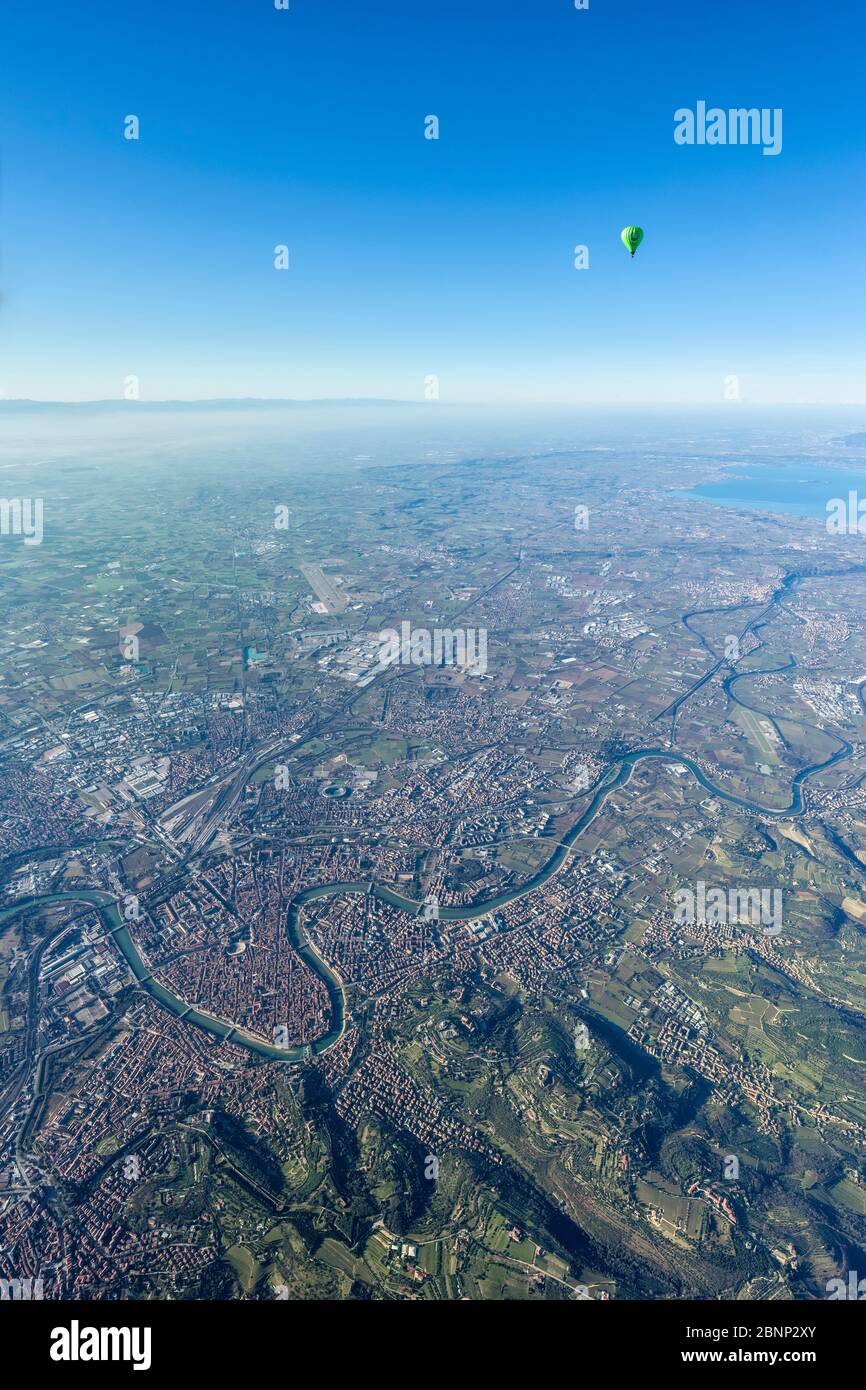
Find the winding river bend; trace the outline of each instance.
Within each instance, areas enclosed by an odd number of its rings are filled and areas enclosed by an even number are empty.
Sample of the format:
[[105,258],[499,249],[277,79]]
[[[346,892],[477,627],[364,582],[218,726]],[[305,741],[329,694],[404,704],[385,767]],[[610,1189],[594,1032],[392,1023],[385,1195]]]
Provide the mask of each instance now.
[[[280,1048],[233,1024],[192,1006],[156,980],[121,917],[114,897],[97,889],[29,897],[0,911],[0,923],[31,907],[53,902],[87,902],[95,908],[128,964],[139,986],[167,1011],[223,1040],[227,1039],[257,1055],[272,1060],[295,1062],[323,1053],[342,1037],[346,1026],[346,990],[341,979],[313,946],[303,929],[303,907],[309,902],[343,894],[369,894],[397,909],[418,916],[424,904],[400,894],[388,886],[362,880],[340,881],[303,890],[295,896],[288,908],[286,930],[296,952],[325,985],[333,1013],[331,1029],[310,1044]],[[602,778],[589,803],[569,832],[560,840],[543,868],[518,888],[464,907],[440,908],[439,919],[451,921],[475,920],[522,898],[547,883],[567,861],[576,842],[598,814],[613,791],[627,783],[637,763],[653,758],[686,766],[700,785],[714,796],[759,815],[782,819],[803,813],[803,784],[812,776],[851,756],[852,746],[843,740],[839,749],[828,759],[800,770],[793,778],[789,806],[774,811],[715,786],[690,757],[657,746],[626,753]]]
[[107,934],[111,936],[127,962],[138,984],[157,1002],[175,1016],[193,1024],[223,1040],[227,1039],[265,1058],[282,1061],[298,1061],[323,1052],[341,1037],[345,1028],[345,994],[342,982],[303,934],[296,905],[305,895],[300,893],[290,908],[287,929],[290,939],[298,954],[326,986],[332,1010],[332,1027],[311,1044],[280,1048],[219,1017],[196,1009],[173,993],[155,979],[122,919],[115,898],[100,890],[82,890],[27,898],[0,911],[0,923],[30,908],[53,902],[86,902],[96,909]]

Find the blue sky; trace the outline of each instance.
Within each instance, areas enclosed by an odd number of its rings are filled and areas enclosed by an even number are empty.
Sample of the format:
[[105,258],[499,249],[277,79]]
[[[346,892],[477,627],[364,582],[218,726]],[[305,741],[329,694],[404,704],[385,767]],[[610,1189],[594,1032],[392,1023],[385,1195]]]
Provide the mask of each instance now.
[[[730,0],[716,5],[600,0],[577,12],[571,0],[335,0],[293,0],[287,13],[268,0],[151,0],[146,4],[13,0],[4,17],[0,135],[4,167],[0,396],[58,399],[121,397],[126,376],[138,376],[143,399],[225,396],[382,396],[421,399],[426,376],[438,376],[441,401],[722,401],[725,377],[736,375],[743,401],[866,401],[862,219],[866,166],[862,93],[863,17],[849,0]],[[712,106],[783,108],[783,149],[775,158],[752,146],[677,146],[673,112],[701,100]],[[621,227],[638,222],[647,234],[633,262],[618,241]],[[273,269],[274,246],[290,246],[291,270]],[[140,117],[140,141],[123,140],[123,120]],[[440,140],[423,139],[427,114],[440,117]],[[589,270],[572,268],[577,243],[589,246]]]

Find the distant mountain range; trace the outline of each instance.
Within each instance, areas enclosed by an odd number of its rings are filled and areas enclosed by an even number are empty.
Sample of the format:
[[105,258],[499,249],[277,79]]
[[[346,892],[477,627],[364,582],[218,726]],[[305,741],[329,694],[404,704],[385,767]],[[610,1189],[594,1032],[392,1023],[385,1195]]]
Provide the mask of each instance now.
[[129,400],[49,401],[23,399],[0,400],[0,411],[8,410],[40,412],[72,409],[84,411],[139,410],[200,410],[265,409],[277,407],[302,408],[345,406],[382,406],[399,407],[428,404],[421,401],[380,398],[319,398],[307,399],[246,397],[242,398],[217,398],[194,400],[135,401]]

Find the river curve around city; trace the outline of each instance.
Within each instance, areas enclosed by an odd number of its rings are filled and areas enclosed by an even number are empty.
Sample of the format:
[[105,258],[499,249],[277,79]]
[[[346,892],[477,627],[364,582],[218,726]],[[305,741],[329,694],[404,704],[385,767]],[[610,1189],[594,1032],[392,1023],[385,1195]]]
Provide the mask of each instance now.
[[[310,1044],[279,1048],[229,1022],[195,1008],[157,981],[138,948],[111,895],[99,890],[82,890],[31,897],[0,911],[0,923],[30,907],[53,902],[89,902],[99,913],[108,934],[114,939],[140,987],[173,1015],[270,1060],[294,1062],[322,1054],[342,1037],[346,1026],[346,992],[342,980],[321,956],[302,929],[302,913],[305,903],[332,896],[367,893],[397,909],[418,915],[424,905],[382,884],[357,880],[336,882],[300,891],[287,909],[287,932],[295,950],[325,985],[331,1005],[333,1022],[329,1030]],[[476,920],[528,895],[548,882],[566,862],[576,842],[598,814],[612,792],[627,783],[637,763],[654,758],[683,765],[710,794],[757,815],[784,818],[801,815],[803,808],[802,788],[807,779],[852,755],[851,744],[843,740],[838,750],[822,762],[808,766],[794,775],[789,806],[773,810],[730,793],[713,784],[691,757],[658,747],[635,750],[624,755],[602,778],[589,803],[569,832],[559,842],[542,870],[517,888],[466,907],[439,909],[440,921]]]

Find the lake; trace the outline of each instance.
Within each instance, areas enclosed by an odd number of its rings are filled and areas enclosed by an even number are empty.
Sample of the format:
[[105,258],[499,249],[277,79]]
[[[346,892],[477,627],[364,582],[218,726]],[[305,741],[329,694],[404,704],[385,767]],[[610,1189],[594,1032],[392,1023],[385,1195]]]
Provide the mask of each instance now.
[[853,490],[866,497],[866,470],[855,470],[851,468],[819,467],[800,462],[784,465],[761,465],[737,464],[726,470],[726,476],[714,482],[704,483],[673,495],[734,507],[827,519],[827,502],[833,498],[847,498],[849,491]]

